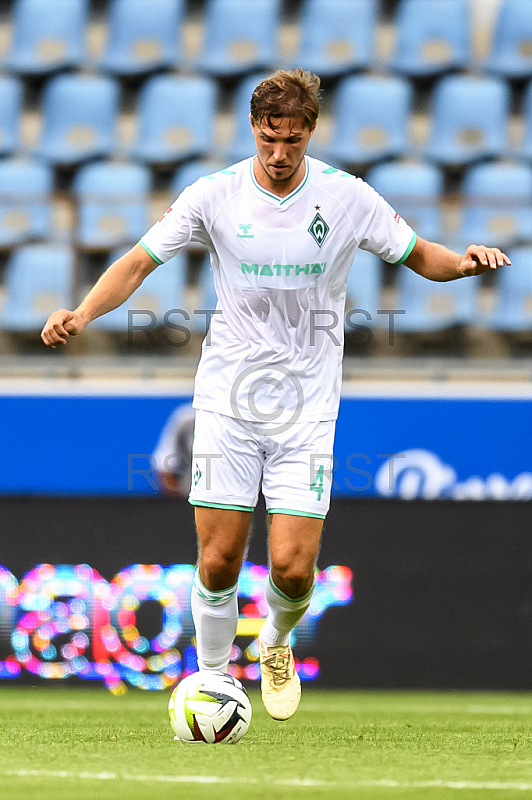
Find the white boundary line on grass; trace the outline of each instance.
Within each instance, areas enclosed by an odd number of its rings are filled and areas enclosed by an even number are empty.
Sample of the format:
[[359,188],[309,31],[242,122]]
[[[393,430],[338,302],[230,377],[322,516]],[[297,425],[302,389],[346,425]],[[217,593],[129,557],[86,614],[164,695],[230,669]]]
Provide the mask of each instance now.
[[386,788],[413,789],[440,788],[456,790],[532,791],[532,783],[491,781],[484,782],[468,781],[445,781],[441,780],[421,781],[369,780],[338,782],[307,779],[284,779],[244,777],[240,778],[235,777],[180,775],[141,775],[106,772],[95,773],[87,772],[31,770],[0,771],[3,777],[43,777],[79,780],[121,781],[206,784],[265,784],[290,787],[343,788]]

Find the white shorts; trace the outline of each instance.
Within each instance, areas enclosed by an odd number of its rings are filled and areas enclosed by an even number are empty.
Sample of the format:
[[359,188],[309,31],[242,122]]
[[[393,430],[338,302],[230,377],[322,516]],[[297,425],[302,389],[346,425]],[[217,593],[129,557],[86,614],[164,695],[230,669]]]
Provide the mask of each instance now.
[[332,477],[335,420],[295,423],[285,430],[275,431],[270,435],[264,432],[264,424],[249,422],[206,410],[196,410],[196,417],[192,464],[192,485],[189,500],[192,505],[248,511],[254,510],[261,487],[268,512],[324,518],[329,508]]

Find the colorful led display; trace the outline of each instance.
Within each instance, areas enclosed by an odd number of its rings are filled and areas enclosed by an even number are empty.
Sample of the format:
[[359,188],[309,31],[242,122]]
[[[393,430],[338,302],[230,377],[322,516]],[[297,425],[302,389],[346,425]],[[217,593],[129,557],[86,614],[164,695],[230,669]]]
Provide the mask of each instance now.
[[[195,568],[185,564],[167,566],[134,564],[122,570],[109,582],[88,565],[60,565],[40,564],[27,573],[19,583],[9,570],[0,567],[0,678],[15,679],[24,670],[41,678],[60,679],[76,676],[83,679],[100,680],[114,693],[123,693],[129,684],[147,690],[160,690],[172,685],[180,678],[196,670],[197,665],[190,597]],[[257,637],[267,612],[264,591],[268,568],[245,561],[239,580],[239,621],[229,671],[238,678],[256,680],[260,678]],[[316,574],[316,587],[309,609],[292,635],[293,641],[308,649],[316,638],[318,622],[328,607],[346,605],[352,600],[352,572],[345,566],[331,566]],[[145,635],[138,618],[147,603],[156,604],[161,622],[155,635]],[[296,663],[301,680],[314,680],[319,673],[319,660],[309,655]]]

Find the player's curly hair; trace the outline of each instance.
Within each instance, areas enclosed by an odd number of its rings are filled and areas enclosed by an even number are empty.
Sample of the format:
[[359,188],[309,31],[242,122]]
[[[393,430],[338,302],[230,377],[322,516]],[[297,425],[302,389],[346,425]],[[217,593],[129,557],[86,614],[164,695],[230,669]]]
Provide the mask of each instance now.
[[319,112],[320,88],[320,78],[308,71],[298,68],[290,71],[278,70],[271,76],[260,83],[253,92],[250,107],[251,115],[254,125],[259,125],[264,122],[274,131],[277,127],[275,120],[288,117],[302,118],[305,127],[311,128],[317,119]]

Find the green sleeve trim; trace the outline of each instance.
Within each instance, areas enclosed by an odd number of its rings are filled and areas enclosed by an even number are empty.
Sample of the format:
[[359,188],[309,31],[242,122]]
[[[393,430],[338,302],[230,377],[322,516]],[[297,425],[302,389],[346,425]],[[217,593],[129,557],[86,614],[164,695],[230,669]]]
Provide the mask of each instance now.
[[273,509],[268,509],[268,514],[281,514],[299,516],[308,517],[312,518],[325,519],[325,515],[318,514],[289,509],[275,508]]
[[414,248],[417,241],[417,236],[415,231],[412,236],[411,240],[403,256],[399,261],[393,262],[393,265],[402,265],[406,260],[409,256]]
[[199,506],[212,508],[243,511],[246,512],[253,512],[255,508],[236,505],[225,504],[217,503],[213,503],[193,500],[189,498],[189,503],[195,506]]
[[145,243],[141,240],[140,240],[139,244],[143,247],[148,254],[158,265],[162,265],[164,262],[157,257]]
[[314,581],[308,593],[301,597],[297,598],[292,598],[288,596],[279,589],[276,586],[273,582],[271,577],[271,573],[269,573],[268,578],[270,587],[272,591],[283,599],[289,602],[294,603],[300,603],[310,599],[314,591],[315,587],[315,583]]

